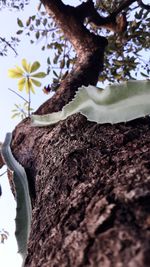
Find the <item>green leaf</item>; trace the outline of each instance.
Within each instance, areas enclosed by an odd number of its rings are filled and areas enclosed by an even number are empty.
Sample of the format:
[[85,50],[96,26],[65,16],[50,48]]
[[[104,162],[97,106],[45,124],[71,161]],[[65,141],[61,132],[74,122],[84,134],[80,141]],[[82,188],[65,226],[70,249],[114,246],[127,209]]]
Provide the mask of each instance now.
[[15,67],[18,72],[23,75],[24,73],[23,69],[20,67],[16,65]]
[[53,70],[53,74],[58,78],[59,77],[57,73],[55,73],[57,72]]
[[35,71],[40,68],[40,63],[37,61],[35,61],[31,66],[30,73],[34,72]]
[[38,72],[38,73],[32,75],[31,77],[40,78],[45,78],[46,77],[46,73],[42,72]]
[[32,118],[34,125],[41,126],[47,126],[58,122],[65,119],[69,116],[76,113],[80,113],[84,115],[89,121],[93,121],[99,123],[111,123],[111,124],[129,121],[137,118],[144,117],[147,115],[150,115],[150,81],[146,80],[144,81],[130,80],[130,81],[117,84],[109,85],[104,89],[100,89],[90,85],[87,87],[83,86],[79,88],[73,100],[63,107],[61,111],[41,116],[39,115],[33,115]]
[[141,75],[147,78],[149,78],[149,76],[142,72],[140,72]]
[[31,79],[28,79],[26,83],[26,92],[29,93],[29,91],[33,91],[31,92],[35,94],[35,91],[33,85],[31,81]]
[[30,64],[27,63],[26,59],[23,59],[22,61],[22,65],[25,71],[28,73],[30,72]]
[[17,22],[19,27],[24,27],[23,24],[23,22],[18,18],[17,17]]
[[30,88],[30,84],[29,79],[26,79],[25,86],[27,95],[28,93],[29,95]]
[[42,84],[38,81],[34,79],[30,79],[33,84],[38,87],[42,86],[40,85]]
[[40,35],[40,32],[38,30],[35,35],[36,39],[39,39]]
[[15,33],[18,34],[18,35],[23,33],[23,30],[20,30]]
[[22,91],[26,83],[26,78],[21,78],[23,79],[20,79],[18,83],[18,87],[19,91]]
[[8,72],[8,76],[11,78],[22,78],[22,76],[23,76],[21,72],[20,72],[15,69],[9,69]]
[[31,17],[30,16],[26,22],[26,26],[28,27],[30,25],[31,21]]
[[18,113],[14,113],[11,117],[12,119],[16,117],[20,116],[20,112],[16,112]]

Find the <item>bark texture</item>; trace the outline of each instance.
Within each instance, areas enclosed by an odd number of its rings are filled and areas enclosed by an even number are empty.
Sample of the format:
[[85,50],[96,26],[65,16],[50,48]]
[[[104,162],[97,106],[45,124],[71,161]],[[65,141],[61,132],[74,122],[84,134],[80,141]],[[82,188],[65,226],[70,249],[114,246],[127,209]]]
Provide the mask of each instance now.
[[[83,267],[87,266],[96,267],[150,267],[150,209],[149,205],[150,195],[150,118],[136,120],[126,124],[108,125],[110,124],[100,125],[92,122],[88,122],[84,116],[77,114],[53,126],[40,128],[31,126],[30,119],[26,119],[17,126],[13,133],[12,149],[15,156],[21,164],[25,167],[29,181],[33,207],[32,229],[29,244],[29,251],[25,267]],[[76,8],[65,6],[61,0],[43,0],[42,2],[45,6],[48,13],[52,15],[74,46],[78,56],[75,68],[62,83],[57,93],[37,110],[36,114],[45,114],[52,111],[57,111],[72,98],[79,85],[95,84],[103,65],[103,56],[107,41],[104,37],[97,36],[87,30],[83,23],[85,17],[90,17],[91,21],[97,20],[92,1],[88,1]],[[105,26],[108,22],[116,24],[116,15],[134,1],[126,0],[114,15],[105,19],[101,18],[101,24]]]
[[14,141],[15,155],[18,155],[18,149],[15,144],[20,137],[19,156],[23,164],[26,168],[29,180],[33,178],[35,182],[36,199],[33,211],[32,231],[29,243],[29,254],[27,259],[26,266],[31,267],[73,267],[90,266],[95,267],[99,266],[108,267],[146,267],[150,266],[150,211],[149,203],[150,199],[150,119],[141,119],[126,124],[110,125],[99,125],[95,123],[88,122],[83,116],[78,114],[70,117],[66,120],[53,127],[41,128],[31,128],[29,124],[25,124],[30,138],[24,140],[24,126],[22,123],[16,130]]

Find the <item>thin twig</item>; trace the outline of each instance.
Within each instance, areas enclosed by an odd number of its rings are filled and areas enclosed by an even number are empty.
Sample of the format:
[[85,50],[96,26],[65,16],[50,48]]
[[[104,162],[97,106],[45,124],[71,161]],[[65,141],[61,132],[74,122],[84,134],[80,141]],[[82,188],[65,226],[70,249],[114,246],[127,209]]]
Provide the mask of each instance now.
[[4,175],[6,172],[7,174],[7,170],[1,174],[0,173],[0,177]]
[[3,42],[13,50],[17,57],[18,54],[12,45],[7,41],[6,40],[5,38],[0,37],[0,40]]
[[29,104],[29,101],[27,100],[19,94],[12,89],[10,88],[7,89],[9,90],[18,96],[22,99],[27,103]]

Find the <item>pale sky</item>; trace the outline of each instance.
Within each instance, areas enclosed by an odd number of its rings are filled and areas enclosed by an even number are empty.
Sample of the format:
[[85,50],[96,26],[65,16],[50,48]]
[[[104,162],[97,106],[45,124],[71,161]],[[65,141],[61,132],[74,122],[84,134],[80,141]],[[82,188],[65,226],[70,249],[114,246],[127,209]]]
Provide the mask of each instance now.
[[[22,59],[25,58],[29,61],[34,62],[32,61],[38,60],[41,64],[41,71],[46,71],[46,62],[49,51],[47,52],[42,52],[39,45],[30,45],[29,38],[24,37],[23,38],[21,34],[21,41],[17,49],[18,55],[16,58],[11,50],[6,57],[1,57],[0,70],[1,89],[0,114],[0,141],[3,142],[6,132],[12,131],[17,123],[18,125],[19,120],[15,119],[11,119],[12,114],[12,110],[14,107],[14,103],[22,103],[21,99],[7,90],[10,88],[17,91],[17,80],[12,79],[8,78],[7,73],[8,69],[12,68],[16,65],[20,65]],[[0,223],[0,230],[3,229],[7,230],[10,234],[8,239],[5,243],[5,245],[1,244],[0,247],[0,266],[3,267],[20,267],[21,263],[20,256],[16,254],[17,248],[16,242],[13,234],[15,227],[14,223],[15,213],[15,202],[11,193],[9,189],[7,178],[5,175],[0,178],[0,183],[2,187],[2,191],[3,193],[0,199],[0,212],[1,216]],[[8,37],[12,35],[18,30],[17,21],[17,17],[20,17],[21,19],[26,21],[29,16],[35,14],[37,5],[37,0],[32,0],[30,5],[26,6],[24,11],[18,12],[11,12],[5,9],[0,12],[0,22],[1,28],[0,37]],[[49,96],[45,95],[40,88],[37,88],[35,95],[32,95],[32,105],[35,109],[41,104],[48,99]],[[67,4],[78,4],[81,2],[78,0],[63,0]],[[44,84],[48,84],[49,78],[47,77],[40,81]],[[27,99],[27,95],[23,93],[22,95]],[[4,172],[3,168],[0,172],[0,174]],[[143,2],[148,3],[148,0]]]

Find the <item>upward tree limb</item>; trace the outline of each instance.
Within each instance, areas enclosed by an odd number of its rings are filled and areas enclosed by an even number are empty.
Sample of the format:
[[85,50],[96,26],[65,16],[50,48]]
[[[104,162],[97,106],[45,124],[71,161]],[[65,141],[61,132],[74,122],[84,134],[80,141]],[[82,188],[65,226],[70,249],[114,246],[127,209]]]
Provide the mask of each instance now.
[[73,70],[65,79],[61,84],[55,95],[49,100],[40,107],[36,112],[36,114],[45,114],[56,111],[60,110],[67,103],[72,99],[78,87],[82,85],[96,84],[98,79],[99,74],[103,67],[103,61],[104,51],[107,44],[107,39],[101,36],[96,35],[92,33],[85,27],[84,22],[85,18],[87,18],[98,26],[101,26],[113,29],[114,31],[123,32],[126,30],[127,24],[125,13],[120,16],[122,17],[117,18],[118,14],[132,4],[136,0],[127,0],[123,2],[117,10],[107,17],[103,17],[95,10],[94,4],[92,0],[88,0],[87,2],[83,3],[76,7],[69,6],[64,4],[61,0],[41,0],[41,3],[44,5],[47,12],[55,21],[64,33],[65,37],[71,42],[77,54],[77,60],[75,66]]
[[[52,99],[49,100],[45,103],[37,110],[36,114],[45,114],[53,111],[57,111],[61,109],[74,95],[78,87],[82,85],[82,84],[86,85],[91,84],[96,84],[99,74],[103,67],[103,57],[105,48],[107,44],[106,38],[96,35],[90,32],[84,25],[82,16],[79,16],[78,9],[79,11],[79,7],[76,8],[68,5],[64,5],[61,0],[48,0],[42,0],[41,2],[43,3],[48,14],[53,17],[58,26],[62,29],[66,38],[71,42],[77,54],[77,59],[74,70],[71,72],[61,84],[58,90]],[[92,68],[95,71],[90,72]]]

